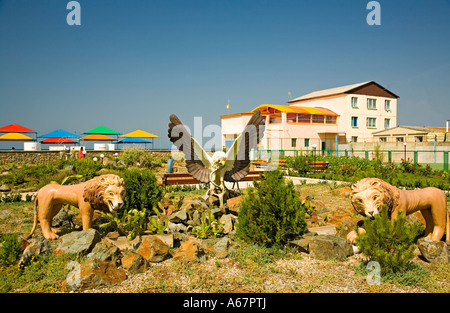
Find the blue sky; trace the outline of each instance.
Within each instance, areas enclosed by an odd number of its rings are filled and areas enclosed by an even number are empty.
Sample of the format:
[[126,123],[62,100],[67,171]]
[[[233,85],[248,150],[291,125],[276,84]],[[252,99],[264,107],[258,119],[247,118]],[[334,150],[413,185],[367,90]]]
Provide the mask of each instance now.
[[68,0],[0,0],[0,126],[15,123],[38,130],[41,135],[60,128],[79,133],[103,125],[124,133],[142,129],[162,136],[161,147],[167,147],[167,127],[169,114],[176,113],[186,124],[193,124],[193,116],[202,116],[204,124],[220,124],[219,116],[227,113],[226,104],[230,98],[230,113],[248,111],[263,103],[286,104],[289,91],[294,98],[312,91],[372,80],[376,81],[399,96],[398,125],[445,126],[445,119],[450,119],[450,99],[448,92],[450,85],[450,0],[418,1],[381,1],[381,26],[369,26],[366,22],[368,1],[356,0],[341,1],[191,0],[153,1],[123,0],[119,1],[81,0],[81,26],[69,26],[66,22]]

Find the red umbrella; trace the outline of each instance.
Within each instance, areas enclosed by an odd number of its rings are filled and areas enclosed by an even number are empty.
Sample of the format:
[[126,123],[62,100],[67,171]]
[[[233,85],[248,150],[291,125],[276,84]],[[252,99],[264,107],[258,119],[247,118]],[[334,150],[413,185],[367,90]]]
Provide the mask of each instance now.
[[0,132],[16,132],[20,133],[27,132],[31,132],[36,133],[36,131],[32,130],[17,124],[11,124],[0,128]]
[[66,138],[48,138],[40,142],[43,143],[75,143],[77,142]]

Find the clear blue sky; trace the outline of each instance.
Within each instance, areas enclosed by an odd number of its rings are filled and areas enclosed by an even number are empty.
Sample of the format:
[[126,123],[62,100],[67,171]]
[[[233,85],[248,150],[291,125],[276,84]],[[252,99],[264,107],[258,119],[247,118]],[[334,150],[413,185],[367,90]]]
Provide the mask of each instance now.
[[79,134],[102,124],[123,133],[142,129],[162,136],[162,146],[167,147],[167,127],[169,115],[175,113],[187,124],[192,125],[194,116],[203,116],[205,124],[211,123],[220,124],[220,115],[226,114],[226,102],[230,99],[230,113],[248,111],[263,103],[284,104],[288,99],[288,92],[297,97],[312,91],[372,80],[399,95],[398,125],[443,126],[450,117],[450,0],[418,1],[381,1],[381,26],[369,26],[366,22],[368,0],[335,1],[195,0],[152,1],[123,0],[119,1],[81,0],[81,26],[69,26],[66,22],[68,0],[0,0],[0,126],[15,123],[38,130],[41,135],[60,128]]

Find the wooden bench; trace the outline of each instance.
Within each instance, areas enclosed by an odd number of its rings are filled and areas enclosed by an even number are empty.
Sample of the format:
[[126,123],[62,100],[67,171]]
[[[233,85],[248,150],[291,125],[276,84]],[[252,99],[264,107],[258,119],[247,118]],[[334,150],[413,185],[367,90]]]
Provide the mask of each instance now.
[[[194,178],[187,172],[181,173],[164,173],[162,180],[157,183],[163,186],[170,185],[174,185],[179,184],[177,185],[192,184],[201,184],[201,182]],[[249,171],[249,173],[243,178],[239,181],[247,181],[260,180],[259,174],[265,171]],[[235,184],[239,182],[233,182]]]
[[252,163],[257,166],[266,166],[270,164],[281,166],[285,166],[287,160],[283,159],[275,159],[270,162],[269,162],[265,159],[258,159],[252,162]]
[[[329,162],[321,161],[311,161],[313,162],[309,163],[310,168],[316,170],[326,170],[328,168],[329,164]],[[308,161],[307,162],[308,164]]]

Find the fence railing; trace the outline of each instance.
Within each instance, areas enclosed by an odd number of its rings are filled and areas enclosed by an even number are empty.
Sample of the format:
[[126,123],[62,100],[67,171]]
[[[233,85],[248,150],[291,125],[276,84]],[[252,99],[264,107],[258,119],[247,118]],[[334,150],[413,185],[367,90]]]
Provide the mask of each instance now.
[[403,160],[409,160],[415,164],[419,164],[424,165],[429,164],[433,169],[449,171],[449,151],[443,151],[401,150],[383,150],[375,152],[375,150],[316,150],[312,149],[308,150],[265,150],[259,149],[252,152],[251,159],[274,159],[289,156],[309,155],[334,156],[354,156],[371,160],[375,158],[376,153],[380,154],[384,162],[400,162]]

